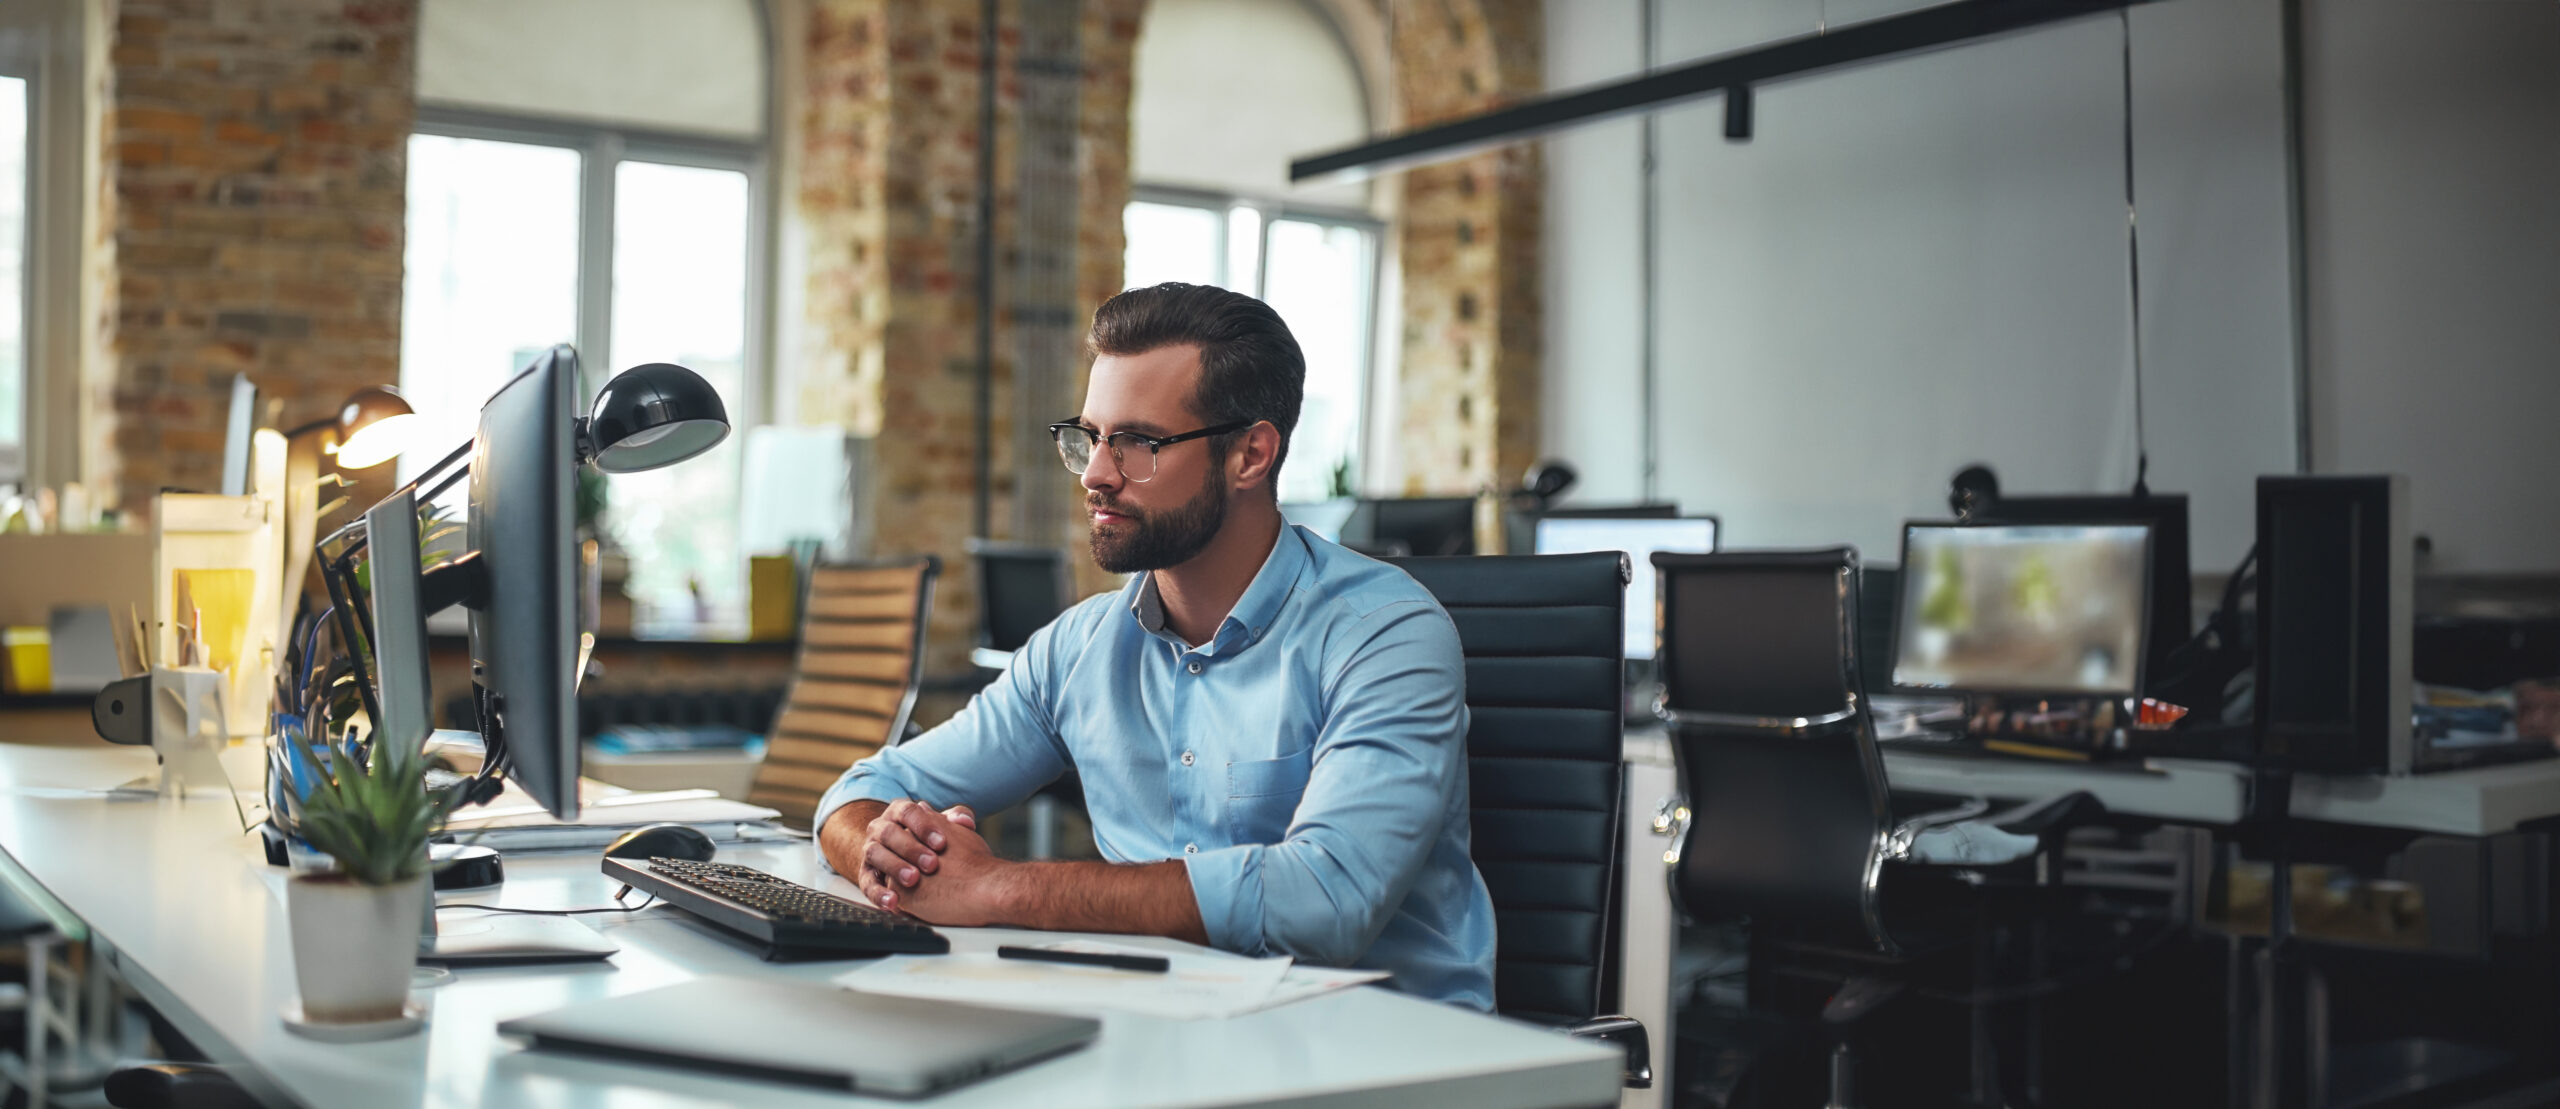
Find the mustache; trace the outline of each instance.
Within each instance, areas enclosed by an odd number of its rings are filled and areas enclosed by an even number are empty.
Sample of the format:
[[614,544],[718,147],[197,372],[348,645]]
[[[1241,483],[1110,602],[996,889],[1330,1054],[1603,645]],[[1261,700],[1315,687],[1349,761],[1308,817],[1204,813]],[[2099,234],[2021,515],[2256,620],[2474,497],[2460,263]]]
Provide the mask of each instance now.
[[1107,497],[1097,493],[1087,495],[1086,501],[1088,512],[1099,511],[1106,511],[1133,519],[1142,519],[1141,514],[1122,505],[1116,497]]

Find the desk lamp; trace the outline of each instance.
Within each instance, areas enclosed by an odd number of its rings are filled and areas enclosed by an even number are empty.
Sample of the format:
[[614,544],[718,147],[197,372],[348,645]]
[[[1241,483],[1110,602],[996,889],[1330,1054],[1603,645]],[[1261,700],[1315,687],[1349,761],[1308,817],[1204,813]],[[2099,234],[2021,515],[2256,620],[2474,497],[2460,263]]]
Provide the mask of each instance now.
[[279,498],[284,512],[284,564],[277,644],[289,643],[305,587],[321,504],[321,461],[326,456],[340,470],[369,469],[399,456],[420,426],[414,409],[395,388],[373,385],[350,393],[332,414],[286,431],[285,485]]

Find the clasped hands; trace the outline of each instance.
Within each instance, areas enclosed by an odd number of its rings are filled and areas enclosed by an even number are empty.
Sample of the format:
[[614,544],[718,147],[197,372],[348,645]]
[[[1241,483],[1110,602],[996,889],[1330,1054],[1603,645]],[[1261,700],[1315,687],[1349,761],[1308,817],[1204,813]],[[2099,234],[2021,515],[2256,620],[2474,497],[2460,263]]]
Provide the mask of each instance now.
[[917,801],[901,800],[889,804],[865,829],[865,843],[857,883],[866,897],[878,907],[946,926],[975,926],[997,923],[1001,872],[1014,865],[995,857],[978,831],[974,811],[964,804],[940,811]]

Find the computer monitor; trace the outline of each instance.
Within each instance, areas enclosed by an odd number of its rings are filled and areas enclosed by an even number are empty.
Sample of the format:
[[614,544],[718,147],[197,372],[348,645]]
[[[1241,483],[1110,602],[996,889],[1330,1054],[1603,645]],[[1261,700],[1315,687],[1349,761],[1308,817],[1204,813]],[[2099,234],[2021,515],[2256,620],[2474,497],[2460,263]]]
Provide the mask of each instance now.
[[481,411],[470,468],[466,537],[486,593],[470,611],[470,642],[484,735],[505,752],[511,777],[532,799],[563,820],[576,817],[580,755],[575,694],[579,651],[577,542],[574,530],[579,361],[572,347],[554,346],[489,399]]
[[1911,523],[1904,530],[1893,684],[1901,689],[2028,695],[2126,697],[2141,692],[2152,530],[2147,524],[1973,525]]
[[1475,499],[1470,497],[1368,499],[1360,500],[1342,527],[1341,543],[1355,548],[1420,556],[1459,556],[1475,554]]
[[374,506],[365,513],[372,623],[376,648],[374,674],[382,719],[374,723],[378,740],[415,749],[423,745],[432,728],[430,683],[421,568],[420,531],[414,491],[403,488]]
[[1648,660],[1655,657],[1657,610],[1656,578],[1650,555],[1656,552],[1711,553],[1717,549],[1718,520],[1714,517],[1668,518],[1619,518],[1549,515],[1537,520],[1534,544],[1536,554],[1560,554],[1599,551],[1623,551],[1630,556],[1632,572],[1626,595],[1624,634],[1625,656],[1632,660]]
[[250,493],[253,441],[257,427],[258,389],[245,374],[235,375],[231,386],[225,433],[220,494],[228,496],[242,496]]
[[1677,504],[1668,502],[1648,502],[1617,505],[1577,505],[1536,510],[1506,510],[1504,517],[1505,550],[1512,554],[1529,553],[1535,549],[1537,524],[1540,519],[1595,517],[1627,519],[1652,519],[1671,518],[1680,516]]
[[2187,495],[2171,493],[2139,496],[2075,495],[2002,496],[1974,517],[1976,523],[2051,524],[2141,523],[2152,526],[2151,578],[2146,656],[2146,675],[2169,675],[2168,657],[2193,635],[2192,578]]
[[1284,502],[1279,505],[1285,522],[1304,527],[1329,541],[1342,542],[1344,527],[1358,506],[1356,501],[1345,498],[1332,500],[1304,502]]
[[981,596],[980,647],[1007,653],[1021,649],[1033,634],[1056,619],[1069,605],[1064,553],[1054,548],[971,543],[971,555],[977,563]]

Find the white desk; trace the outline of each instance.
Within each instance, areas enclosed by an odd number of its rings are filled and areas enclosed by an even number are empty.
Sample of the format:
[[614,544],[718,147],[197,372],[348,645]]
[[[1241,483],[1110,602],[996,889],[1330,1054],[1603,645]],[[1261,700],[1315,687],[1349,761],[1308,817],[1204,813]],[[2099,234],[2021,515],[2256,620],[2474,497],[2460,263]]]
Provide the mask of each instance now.
[[[1888,778],[1894,787],[1933,793],[2026,799],[2077,790],[2088,790],[2112,811],[2187,824],[2226,826],[2237,823],[2246,812],[2251,782],[2248,768],[2232,762],[2157,758],[2138,764],[2052,762],[1888,747],[1882,752]],[[2461,836],[2486,836],[2512,831],[2522,823],[2560,816],[2560,758],[2404,776],[2296,774],[2290,808],[2293,819]]]
[[[429,1028],[408,1038],[356,1046],[315,1043],[286,1032],[277,1014],[295,994],[280,872],[264,865],[255,837],[242,834],[230,802],[209,794],[179,802],[108,800],[95,792],[150,770],[149,751],[131,748],[34,748],[0,744],[0,845],[9,867],[84,921],[113,967],[203,1049],[221,1061],[250,1063],[261,1095],[316,1107],[521,1106],[645,1109],[736,1105],[839,1106],[865,1099],[640,1064],[618,1064],[529,1051],[494,1034],[497,1022],[578,1001],[622,995],[705,974],[774,974],[821,981],[849,964],[770,965],[677,909],[584,917],[623,945],[608,964],[458,970],[452,983],[419,993],[430,1006]],[[932,1099],[932,1106],[1118,1106],[1297,1103],[1336,1105],[1615,1105],[1621,1056],[1616,1049],[1367,987],[1226,1021],[1172,1022],[1113,1015],[1092,1047]],[[505,886],[461,897],[528,908],[608,905],[612,886],[582,854],[509,857]],[[816,876],[813,856],[799,846],[729,849],[724,858],[850,894],[842,880]],[[956,950],[986,949],[1021,935],[999,930],[949,930]],[[447,929],[467,927],[474,913],[446,911]]]

